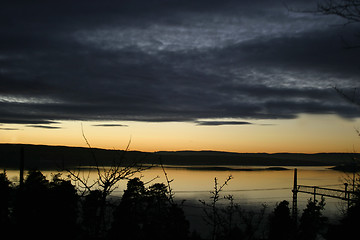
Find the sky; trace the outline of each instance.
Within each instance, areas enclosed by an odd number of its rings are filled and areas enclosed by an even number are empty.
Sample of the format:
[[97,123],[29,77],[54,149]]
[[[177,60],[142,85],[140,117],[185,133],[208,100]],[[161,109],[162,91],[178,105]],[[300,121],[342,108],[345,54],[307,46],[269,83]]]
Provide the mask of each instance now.
[[345,44],[352,43],[359,26],[355,24],[346,24],[342,18],[297,11],[316,9],[316,1],[304,0],[273,1],[261,0],[174,0],[44,1],[5,1],[0,3],[0,142],[79,146],[86,146],[82,130],[93,147],[124,149],[130,140],[130,150],[152,151],[169,150],[211,150],[241,152],[353,152],[360,143],[355,129],[360,128],[360,109],[343,98],[333,88],[338,88],[351,96],[358,96],[356,88],[360,85],[359,49],[347,49]]

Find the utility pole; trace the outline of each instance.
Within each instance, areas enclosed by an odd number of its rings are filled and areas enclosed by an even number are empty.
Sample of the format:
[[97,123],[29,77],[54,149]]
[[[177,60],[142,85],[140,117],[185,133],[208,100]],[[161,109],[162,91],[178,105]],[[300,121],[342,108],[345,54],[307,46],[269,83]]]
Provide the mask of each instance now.
[[297,178],[297,168],[295,168],[294,171],[294,182],[292,191],[293,193],[292,211],[292,217],[295,223],[296,225],[297,223],[297,217],[298,213],[297,204],[297,195],[298,191]]
[[295,211],[294,206],[298,205],[297,204],[296,199],[297,201],[297,193],[300,193],[299,192],[313,195],[314,199],[314,202],[316,202],[316,196],[329,197],[347,201],[348,205],[349,208],[354,201],[355,201],[355,197],[356,195],[354,191],[349,191],[348,188],[348,183],[345,183],[345,188],[344,190],[327,188],[316,186],[298,185],[296,179],[297,173],[295,168],[294,177],[294,181],[293,196],[293,217],[296,213],[294,211]]
[[23,187],[24,179],[24,146],[22,146],[20,150],[20,163],[19,167],[20,173],[20,189],[24,188]]
[[345,189],[345,198],[347,201],[347,207],[349,210],[350,206],[350,194],[349,194],[347,189],[348,187],[348,183],[344,183]]

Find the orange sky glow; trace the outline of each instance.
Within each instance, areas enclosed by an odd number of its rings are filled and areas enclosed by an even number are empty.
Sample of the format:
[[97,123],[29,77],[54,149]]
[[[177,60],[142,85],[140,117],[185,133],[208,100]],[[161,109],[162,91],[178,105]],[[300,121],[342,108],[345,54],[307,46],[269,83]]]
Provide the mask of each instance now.
[[305,153],[328,152],[353,152],[358,150],[360,138],[356,133],[355,129],[360,126],[360,119],[347,120],[333,115],[301,115],[297,118],[290,120],[253,120],[251,125],[202,126],[192,123],[170,122],[157,123],[139,122],[106,122],[106,124],[120,124],[125,126],[94,126],[105,123],[101,122],[94,122],[64,121],[54,125],[55,129],[43,128],[35,128],[28,125],[2,125],[0,131],[0,143],[18,143],[75,146],[87,147],[82,135],[82,126],[86,136],[92,147],[111,149],[125,149],[131,138],[130,150],[135,150],[151,152],[160,151],[195,150],[206,150],[240,152],[266,152],[270,153],[281,152],[300,152]]

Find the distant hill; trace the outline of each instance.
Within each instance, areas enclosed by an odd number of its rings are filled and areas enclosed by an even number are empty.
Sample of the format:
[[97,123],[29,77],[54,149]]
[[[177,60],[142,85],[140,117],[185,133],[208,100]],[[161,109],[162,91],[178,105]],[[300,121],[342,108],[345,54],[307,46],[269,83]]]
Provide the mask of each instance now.
[[97,161],[102,166],[106,166],[110,165],[115,161],[121,159],[124,165],[131,161],[142,161],[147,156],[152,154],[133,151],[126,152],[122,151],[110,150],[94,148],[73,147],[59,146],[33,145],[23,144],[0,144],[0,168],[18,168],[19,166],[21,154],[21,148],[25,149],[24,150],[25,169],[58,169],[69,168],[77,166],[95,166]]
[[273,154],[263,153],[241,153],[210,151],[182,151],[168,152],[164,151],[152,153],[135,151],[108,150],[95,148],[92,149],[79,147],[53,146],[13,144],[0,144],[0,168],[19,168],[21,148],[24,148],[25,169],[30,169],[34,168],[41,169],[60,169],[65,167],[84,166],[94,166],[96,161],[103,166],[107,166],[120,159],[124,165],[134,161],[147,164],[159,164],[160,160],[165,165],[202,166],[223,166],[232,165],[255,166],[331,166],[348,164],[352,163],[354,158],[360,159],[360,154],[346,153],[322,153],[312,154],[290,153],[277,153]]
[[354,158],[359,158],[360,154],[338,153],[320,153],[314,154],[292,153],[276,153],[272,154],[264,153],[237,153],[227,152],[205,151],[178,151],[174,152],[157,152],[165,160],[166,164],[173,165],[179,164],[186,165],[224,165],[267,166],[333,166],[343,164],[347,164],[353,161]]

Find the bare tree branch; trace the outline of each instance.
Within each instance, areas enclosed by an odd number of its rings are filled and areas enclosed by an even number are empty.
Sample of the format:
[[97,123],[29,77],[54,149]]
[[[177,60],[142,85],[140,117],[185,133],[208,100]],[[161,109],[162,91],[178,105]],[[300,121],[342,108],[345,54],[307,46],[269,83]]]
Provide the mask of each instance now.
[[162,160],[161,155],[159,159],[160,161],[160,165],[165,176],[165,177],[167,184],[169,194],[169,198],[168,198],[171,204],[174,204],[174,198],[173,200],[174,194],[171,187],[171,181],[172,183],[174,179],[169,180],[167,172],[166,172],[162,162]]
[[[284,4],[285,8],[289,10],[287,11],[298,13],[305,13],[321,15],[325,15],[329,16],[330,15],[337,16],[342,18],[347,22],[343,25],[356,24],[360,24],[360,0],[318,0],[316,6],[312,9],[296,9],[289,6],[285,1]],[[341,37],[342,42],[343,41],[345,49],[360,49],[360,43],[349,43],[349,41],[344,39],[344,37]],[[353,34],[360,42],[360,29],[359,32]]]
[[347,101],[359,107],[360,107],[360,102],[358,98],[359,93],[357,88],[354,88],[352,93],[345,93],[344,90],[342,90],[335,86],[334,89],[339,95]]
[[97,234],[99,237],[106,229],[107,225],[105,222],[106,209],[108,196],[118,187],[117,185],[120,180],[128,180],[135,176],[135,175],[152,167],[153,166],[144,166],[137,161],[124,162],[127,153],[131,143],[131,138],[129,140],[125,150],[121,152],[118,157],[114,158],[110,165],[105,165],[98,160],[92,147],[84,132],[83,126],[81,123],[81,129],[83,138],[87,145],[90,151],[97,175],[97,179],[90,183],[89,182],[91,169],[88,170],[87,177],[84,173],[85,170],[79,165],[77,169],[65,169],[69,174],[71,180],[75,182],[82,196],[96,190],[101,192],[101,196],[99,208],[100,210],[99,217],[100,221]]

